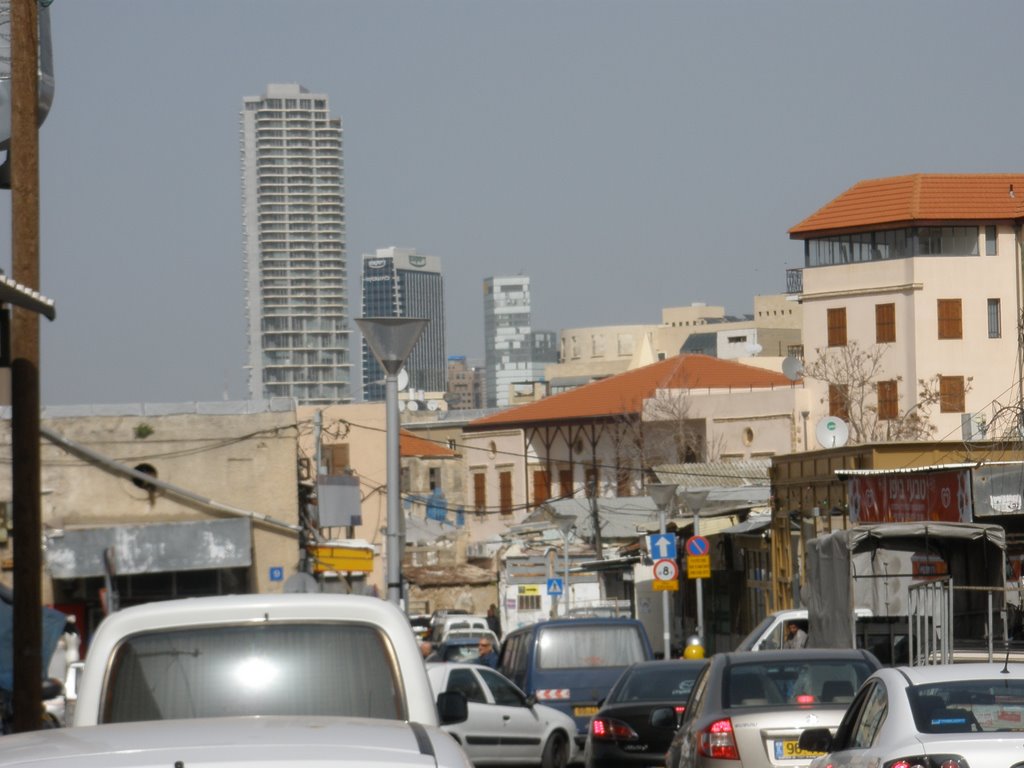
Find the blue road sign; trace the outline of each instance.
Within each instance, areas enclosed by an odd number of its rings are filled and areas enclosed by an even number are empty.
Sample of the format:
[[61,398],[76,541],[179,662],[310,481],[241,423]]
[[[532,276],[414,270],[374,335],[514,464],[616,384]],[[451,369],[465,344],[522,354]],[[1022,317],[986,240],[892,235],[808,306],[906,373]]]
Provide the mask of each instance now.
[[655,560],[669,559],[675,560],[677,556],[676,541],[676,537],[674,533],[658,534],[648,535],[648,547],[652,557]]
[[547,594],[550,596],[561,596],[564,590],[562,578],[549,578],[547,581]]
[[688,555],[695,556],[707,555],[709,551],[709,543],[706,537],[700,536],[691,536],[686,542],[686,550]]

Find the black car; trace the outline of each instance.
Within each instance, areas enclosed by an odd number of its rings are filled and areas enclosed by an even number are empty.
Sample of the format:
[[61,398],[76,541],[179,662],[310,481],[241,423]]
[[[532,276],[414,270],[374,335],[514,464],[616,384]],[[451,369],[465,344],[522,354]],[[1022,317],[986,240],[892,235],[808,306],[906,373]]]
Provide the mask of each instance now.
[[[601,704],[589,725],[584,750],[586,768],[602,768],[616,766],[650,766],[663,765],[664,757],[686,706],[694,682],[706,664],[706,660],[658,660],[635,663],[624,671]],[[666,710],[674,714],[666,717]]]

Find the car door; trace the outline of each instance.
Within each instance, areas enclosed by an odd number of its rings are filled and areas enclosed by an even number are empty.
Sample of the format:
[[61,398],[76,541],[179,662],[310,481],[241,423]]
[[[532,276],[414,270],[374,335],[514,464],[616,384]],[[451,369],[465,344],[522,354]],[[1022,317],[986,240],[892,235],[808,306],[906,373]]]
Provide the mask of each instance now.
[[460,738],[464,750],[472,762],[497,761],[505,755],[501,742],[504,732],[504,724],[500,710],[488,698],[476,669],[470,666],[461,667],[453,666],[448,677],[445,690],[451,692],[461,692],[466,696],[468,715],[467,720],[449,730]]
[[501,747],[502,755],[507,757],[509,762],[538,760],[541,754],[544,725],[533,709],[526,704],[524,694],[502,675],[488,669],[476,669],[494,699],[494,706],[502,721],[502,734]]

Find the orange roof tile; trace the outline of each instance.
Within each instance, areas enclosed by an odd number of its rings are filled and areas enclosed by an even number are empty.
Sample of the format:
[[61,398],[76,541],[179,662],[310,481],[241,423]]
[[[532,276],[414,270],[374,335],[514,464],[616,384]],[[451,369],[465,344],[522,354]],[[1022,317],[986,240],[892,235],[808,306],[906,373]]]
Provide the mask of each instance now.
[[792,239],[804,239],[818,233],[846,231],[882,226],[893,227],[915,223],[998,220],[1011,220],[1024,216],[1024,174],[914,174],[859,182],[788,231]]
[[399,433],[399,451],[401,457],[440,458],[455,458],[458,454],[437,442],[420,437],[405,429],[401,429]]
[[658,388],[691,389],[720,389],[745,390],[792,386],[792,382],[782,374],[728,360],[694,354],[685,354],[629,371],[533,402],[509,409],[472,421],[465,428],[469,430],[496,427],[522,426],[529,424],[599,419],[619,415],[640,413],[644,399],[652,397]]

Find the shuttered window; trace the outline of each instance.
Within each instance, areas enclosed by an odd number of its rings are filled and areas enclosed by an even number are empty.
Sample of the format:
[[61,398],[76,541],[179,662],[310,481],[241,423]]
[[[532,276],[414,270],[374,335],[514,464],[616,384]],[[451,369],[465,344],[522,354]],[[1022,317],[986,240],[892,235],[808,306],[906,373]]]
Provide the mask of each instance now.
[[878,413],[879,420],[889,420],[896,419],[899,414],[898,389],[897,381],[893,380],[887,381],[879,381],[877,385]]
[[510,515],[512,512],[512,472],[506,470],[499,473],[500,512],[504,515]]
[[962,304],[960,299],[939,299],[937,304],[938,316],[938,339],[962,339]]
[[888,303],[875,305],[876,335],[876,343],[894,343],[896,340],[895,307],[895,303]]
[[847,345],[847,332],[846,307],[840,308],[827,309],[827,320],[828,326],[827,330],[829,347],[843,346]]
[[939,376],[940,412],[949,413],[965,413],[965,393],[964,376]]
[[848,421],[849,414],[848,401],[848,387],[844,385],[829,385],[829,415]]

